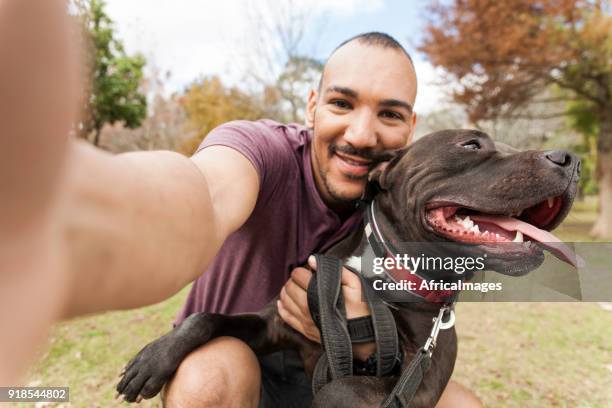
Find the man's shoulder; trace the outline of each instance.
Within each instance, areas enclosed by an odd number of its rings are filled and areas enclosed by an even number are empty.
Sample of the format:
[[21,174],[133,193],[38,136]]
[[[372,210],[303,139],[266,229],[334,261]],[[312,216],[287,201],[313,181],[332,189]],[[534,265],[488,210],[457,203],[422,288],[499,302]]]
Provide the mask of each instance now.
[[241,120],[230,121],[219,126],[211,131],[202,142],[197,151],[213,145],[223,145],[234,148],[244,153],[248,151],[248,156],[256,155],[273,158],[287,155],[300,157],[304,148],[309,142],[311,138],[311,132],[304,126],[297,124],[286,124],[268,119],[262,119],[257,121]]
[[310,164],[306,158],[310,137],[310,133],[306,127],[295,124],[285,124],[268,119],[256,120],[258,121],[239,120],[228,122],[216,128],[210,132],[199,147],[198,152],[206,148],[214,146],[223,146],[231,148],[237,151],[247,158],[253,165],[258,174],[262,191],[265,186],[275,186],[279,185],[292,174],[298,175],[304,173],[304,167]]
[[295,123],[283,123],[270,119],[261,119],[256,121],[244,120],[237,120],[228,122],[214,129],[211,134],[219,132],[232,131],[259,137],[269,137],[280,140],[286,139],[292,144],[302,145],[308,142],[310,138],[310,131],[305,126]]

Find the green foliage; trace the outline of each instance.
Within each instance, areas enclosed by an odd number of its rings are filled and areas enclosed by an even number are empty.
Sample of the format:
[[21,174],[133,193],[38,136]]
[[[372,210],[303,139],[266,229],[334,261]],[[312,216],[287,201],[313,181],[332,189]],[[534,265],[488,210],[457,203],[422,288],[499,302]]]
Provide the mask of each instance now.
[[137,128],[146,116],[147,110],[146,97],[140,91],[140,84],[143,77],[142,70],[145,64],[145,59],[140,55],[130,56],[126,54],[121,41],[115,38],[113,23],[104,10],[105,4],[103,0],[89,0],[80,3],[79,7],[85,28],[85,32],[90,47],[89,72],[91,83],[88,91],[89,97],[86,102],[85,112],[85,118],[82,124],[82,135],[87,136],[93,131],[95,132],[94,145],[99,143],[99,133],[104,124],[113,124],[119,121],[129,128]]
[[598,194],[598,187],[596,175],[597,163],[597,138],[600,132],[599,117],[596,112],[596,107],[591,106],[594,104],[584,100],[568,101],[566,113],[569,125],[583,136],[583,142],[572,147],[572,150],[579,155],[582,163],[580,181],[580,185],[581,193],[585,195]]
[[596,175],[597,162],[596,159],[596,151],[588,145],[581,144],[572,147],[572,151],[580,157],[581,163],[581,170],[579,186],[581,195],[585,196],[598,194],[598,185]]
[[596,112],[596,107],[592,107],[593,104],[583,100],[576,101],[572,101],[567,104],[567,113],[570,126],[577,131],[584,135],[586,139],[597,137],[599,133],[599,118]]

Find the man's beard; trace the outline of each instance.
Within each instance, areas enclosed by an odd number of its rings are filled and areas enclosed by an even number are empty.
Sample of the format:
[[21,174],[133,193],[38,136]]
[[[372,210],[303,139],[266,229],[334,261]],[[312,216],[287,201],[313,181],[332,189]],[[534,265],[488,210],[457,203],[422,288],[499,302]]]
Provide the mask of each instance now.
[[[370,161],[368,173],[364,176],[357,176],[345,175],[343,176],[353,180],[364,180],[364,185],[363,189],[365,190],[369,173],[375,166],[384,161],[387,161],[391,159],[391,154],[387,153],[376,153],[369,149],[357,149],[349,145],[342,145],[330,144],[328,147],[328,159],[331,160],[331,159],[337,151],[343,153]],[[339,203],[350,205],[354,203],[362,197],[363,191],[357,196],[348,196],[337,189],[335,187],[330,181],[326,170],[320,168],[320,174],[326,189],[332,198]]]

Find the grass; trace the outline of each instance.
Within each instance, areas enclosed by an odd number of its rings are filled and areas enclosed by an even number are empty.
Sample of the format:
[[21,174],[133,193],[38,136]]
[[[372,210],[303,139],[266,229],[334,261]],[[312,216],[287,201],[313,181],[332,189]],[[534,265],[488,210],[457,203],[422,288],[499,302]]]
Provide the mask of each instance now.
[[[459,354],[453,378],[472,389],[488,407],[612,407],[612,313],[592,303],[461,303],[457,309],[457,328],[459,336]],[[142,346],[166,332],[187,294],[185,290],[165,302],[146,308],[124,312],[115,312],[74,320],[57,325],[51,335],[48,348],[28,375],[29,383],[47,386],[70,386],[71,402],[62,406],[84,407],[116,407],[129,405],[114,399],[117,377],[123,366]],[[593,199],[577,203],[566,221],[558,230],[558,236],[567,241],[589,241],[588,232],[595,216]],[[143,402],[140,406],[161,407],[158,399]]]

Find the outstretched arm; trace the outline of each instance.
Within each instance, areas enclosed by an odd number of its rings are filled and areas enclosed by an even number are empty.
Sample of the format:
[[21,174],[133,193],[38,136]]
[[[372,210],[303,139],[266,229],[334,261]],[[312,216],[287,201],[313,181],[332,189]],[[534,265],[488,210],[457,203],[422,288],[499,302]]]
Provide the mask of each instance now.
[[81,143],[73,145],[69,170],[69,193],[65,219],[68,265],[71,281],[66,311],[68,316],[112,309],[139,307],[166,299],[200,275],[217,252],[227,236],[242,225],[251,213],[256,201],[259,188],[258,176],[253,166],[243,155],[228,147],[210,146],[190,159],[173,152],[139,152],[113,156]]
[[106,310],[142,306],[165,299],[201,274],[226,237],[246,220],[253,209],[259,189],[257,173],[249,161],[239,153],[226,147],[208,147],[191,159],[169,152],[144,152],[113,156],[67,137],[76,118],[79,62],[70,36],[74,33],[64,0],[26,1],[0,0],[0,181],[0,327],[0,385],[13,384],[34,356],[35,347],[41,344],[51,323],[59,318]]

